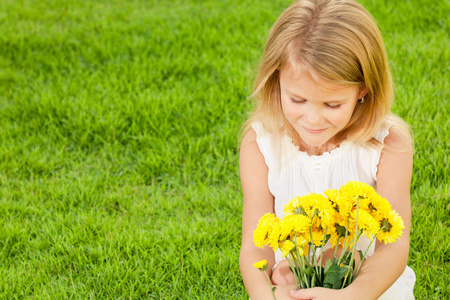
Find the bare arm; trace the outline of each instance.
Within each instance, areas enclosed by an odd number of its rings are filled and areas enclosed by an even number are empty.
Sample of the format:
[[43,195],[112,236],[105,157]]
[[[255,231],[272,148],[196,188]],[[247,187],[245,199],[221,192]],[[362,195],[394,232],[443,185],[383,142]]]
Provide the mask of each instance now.
[[[243,211],[242,234],[242,240],[239,263],[242,276],[247,292],[252,300],[267,299],[273,299],[270,291],[270,287],[267,279],[264,273],[253,267],[254,263],[263,259],[267,259],[268,264],[267,274],[271,277],[271,270],[275,263],[274,252],[269,246],[262,249],[255,246],[253,240],[253,232],[256,228],[259,220],[264,214],[269,212],[273,213],[274,209],[274,198],[268,187],[268,169],[263,156],[256,142],[256,134],[252,129],[244,138],[241,146],[240,155],[240,174],[243,193]],[[291,287],[286,287],[276,289],[277,299],[291,299],[288,294]]]
[[397,211],[403,219],[405,228],[402,237],[392,244],[385,244],[377,241],[375,249],[374,255],[364,262],[358,275],[354,282],[344,290],[340,291],[334,291],[320,288],[308,290],[303,290],[290,294],[297,299],[330,299],[329,297],[336,299],[376,299],[384,293],[396,280],[403,272],[406,266],[409,252],[410,229],[411,217],[410,190],[410,184],[412,172],[412,149],[410,139],[398,130],[394,128],[390,130],[390,134],[386,137],[385,142],[386,148],[383,150],[378,167],[377,180],[377,192],[391,203],[392,208]]
[[374,255],[363,264],[359,275],[349,289],[353,290],[355,295],[373,295],[374,299],[380,296],[384,291],[388,289],[403,272],[407,263],[409,251],[410,233],[411,215],[410,192],[410,185],[412,173],[412,149],[410,139],[397,129],[393,128],[385,140],[386,147],[382,152],[378,168],[377,179],[377,192],[391,203],[392,209],[396,210],[402,218],[405,226],[402,237],[392,244],[387,244],[377,241]]

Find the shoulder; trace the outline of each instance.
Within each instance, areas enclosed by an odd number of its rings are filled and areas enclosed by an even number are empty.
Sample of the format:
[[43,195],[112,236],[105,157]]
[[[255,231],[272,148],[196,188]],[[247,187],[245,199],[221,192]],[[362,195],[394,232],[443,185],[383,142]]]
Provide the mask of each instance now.
[[241,179],[243,186],[247,182],[251,182],[260,177],[261,180],[267,181],[268,171],[268,164],[266,163],[266,159],[257,141],[257,136],[256,132],[251,128],[244,136],[241,145],[240,149],[239,162],[239,166]]
[[242,158],[246,158],[250,155],[253,155],[261,152],[258,145],[257,140],[257,134],[253,128],[250,128],[247,133],[243,136],[240,147],[240,159],[242,164]]
[[389,128],[388,133],[383,142],[384,145],[383,152],[412,153],[413,149],[412,148],[412,139],[410,134],[407,130],[407,128],[403,128],[398,126],[395,124]]
[[411,133],[409,127],[402,119],[395,115],[391,114],[384,121],[382,126],[377,133],[379,137],[375,137],[379,143],[377,152],[378,159],[377,157],[375,176],[379,184],[384,178],[389,180],[394,176],[399,176],[398,171],[403,172],[400,177],[410,180],[412,171],[413,149],[413,143]]
[[251,127],[245,134],[242,139],[241,144],[241,150],[243,146],[244,147],[245,147],[253,143],[256,143],[257,135],[254,129]]
[[412,152],[412,144],[413,144],[411,131],[410,128],[406,122],[398,116],[393,114],[389,114],[384,120],[382,127],[377,134],[378,134],[382,137],[381,141],[386,149],[394,151],[403,152]]
[[241,167],[250,165],[250,167],[256,163],[264,161],[263,155],[258,144],[257,139],[257,134],[253,128],[250,128],[243,138],[240,147],[240,165]]
[[266,159],[270,159],[273,155],[274,151],[275,138],[273,134],[266,130],[265,126],[260,122],[255,122],[249,127],[247,131],[244,135],[240,147],[240,153],[241,157],[247,154],[251,155],[262,156]]
[[389,132],[384,140],[378,167],[378,175],[388,176],[389,177],[393,174],[395,174],[400,171],[401,172],[409,177],[412,170],[413,149],[411,136],[401,128],[394,125],[389,128]]

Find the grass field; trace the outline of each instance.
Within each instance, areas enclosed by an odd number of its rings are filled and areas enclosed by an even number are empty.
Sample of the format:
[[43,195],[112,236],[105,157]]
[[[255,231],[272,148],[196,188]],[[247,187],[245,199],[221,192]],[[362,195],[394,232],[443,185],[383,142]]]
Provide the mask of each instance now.
[[[248,100],[254,74],[268,30],[289,1],[283,0],[184,0],[84,1],[78,0],[1,0],[0,9],[0,299],[247,299],[238,267],[242,202],[238,172],[238,132],[251,105]],[[450,139],[449,84],[449,2],[418,0],[402,1],[360,0],[374,16],[384,36],[396,84],[396,103],[393,110],[410,123],[415,133],[416,150],[412,191],[413,224],[409,264],[417,273],[416,299],[448,299],[450,294],[450,220],[449,143]]]

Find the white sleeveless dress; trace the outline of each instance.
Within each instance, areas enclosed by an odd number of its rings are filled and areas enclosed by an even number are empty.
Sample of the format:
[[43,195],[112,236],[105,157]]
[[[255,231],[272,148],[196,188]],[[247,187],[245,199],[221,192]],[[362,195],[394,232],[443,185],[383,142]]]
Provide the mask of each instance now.
[[[381,153],[381,149],[369,146],[365,147],[351,142],[341,144],[338,148],[319,156],[310,156],[306,153],[301,151],[292,143],[292,139],[287,136],[277,139],[263,128],[263,124],[259,122],[252,125],[257,135],[257,143],[268,167],[268,181],[269,189],[274,197],[274,209],[276,216],[282,218],[284,214],[284,206],[292,197],[304,195],[311,192],[321,194],[329,188],[337,189],[349,181],[358,181],[367,183],[376,189],[376,178],[377,168]],[[407,300],[414,299],[413,292],[414,284],[416,279],[414,271],[407,266],[405,271],[398,279],[378,300]],[[375,134],[374,138],[382,143],[389,132],[390,123],[385,121],[381,129]],[[366,250],[370,242],[368,238],[361,238],[357,245],[359,249]],[[282,261],[281,252],[277,251],[275,255],[276,262]],[[374,242],[366,257],[370,257],[374,251]]]

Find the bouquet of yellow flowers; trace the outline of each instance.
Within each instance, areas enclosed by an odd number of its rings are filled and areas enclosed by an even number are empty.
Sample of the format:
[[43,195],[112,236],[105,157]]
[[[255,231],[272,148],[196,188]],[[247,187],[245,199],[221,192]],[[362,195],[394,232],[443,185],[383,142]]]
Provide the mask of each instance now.
[[[281,250],[282,256],[286,258],[295,277],[297,288],[325,287],[335,289],[340,289],[349,285],[357,275],[363,260],[375,239],[388,243],[392,243],[401,236],[404,228],[403,221],[399,215],[391,207],[388,201],[377,194],[375,190],[367,184],[359,182],[349,182],[338,189],[325,190],[324,195],[312,193],[299,197],[295,197],[284,207],[285,217],[280,219],[271,213],[265,214],[259,221],[258,225],[253,235],[255,245],[259,247],[270,245],[274,251]],[[364,253],[355,246],[362,235],[368,237],[371,241]],[[324,248],[328,243],[334,251],[334,256],[323,265],[322,260]],[[361,263],[356,267],[355,260],[355,255],[359,256]],[[338,248],[342,249],[339,254]]]

